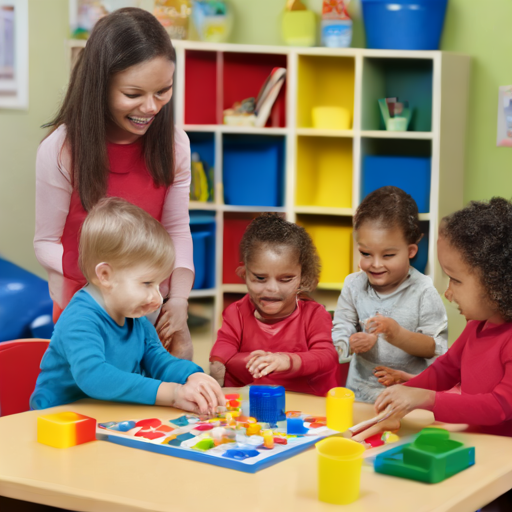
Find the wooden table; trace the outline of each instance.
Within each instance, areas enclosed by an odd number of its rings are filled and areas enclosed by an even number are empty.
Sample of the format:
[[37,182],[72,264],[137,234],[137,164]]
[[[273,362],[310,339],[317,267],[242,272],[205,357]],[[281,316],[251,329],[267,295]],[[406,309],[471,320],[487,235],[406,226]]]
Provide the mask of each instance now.
[[[62,450],[38,444],[36,440],[36,417],[50,412],[73,411],[96,418],[99,422],[139,418],[158,417],[162,419],[177,417],[182,412],[169,408],[129,405],[86,400],[44,411],[36,411],[0,418],[0,496],[79,511],[138,512],[159,511],[188,512],[209,511],[272,512],[310,512],[342,510],[348,512],[423,512],[430,511],[473,512],[512,487],[512,438],[457,433],[452,436],[476,447],[476,465],[441,483],[432,485],[376,474],[370,464],[363,464],[360,500],[341,508],[317,501],[316,450],[312,449],[254,474],[249,474],[98,441]],[[325,414],[325,399],[290,392],[287,396],[287,409],[320,415]],[[400,434],[404,436],[415,432],[433,422],[433,415],[425,411],[415,411],[404,419]],[[358,422],[373,417],[373,407],[367,404],[355,403],[353,421]]]

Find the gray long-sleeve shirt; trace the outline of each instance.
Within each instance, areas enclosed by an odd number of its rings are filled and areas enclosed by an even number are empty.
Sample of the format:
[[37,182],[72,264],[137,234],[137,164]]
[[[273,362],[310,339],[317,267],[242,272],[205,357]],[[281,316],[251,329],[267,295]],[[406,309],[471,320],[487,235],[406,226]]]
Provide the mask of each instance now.
[[393,292],[386,295],[378,294],[369,283],[367,275],[361,271],[347,276],[337,304],[333,324],[333,342],[338,353],[340,363],[351,360],[347,383],[347,387],[353,390],[358,401],[373,402],[384,388],[373,374],[375,366],[382,365],[414,374],[419,374],[434,360],[413,356],[389,343],[380,334],[375,345],[367,352],[350,356],[349,339],[353,333],[364,331],[364,323],[378,313],[392,318],[407,330],[433,337],[435,344],[435,356],[441,355],[447,351],[447,316],[443,303],[430,278],[410,267],[408,278]]

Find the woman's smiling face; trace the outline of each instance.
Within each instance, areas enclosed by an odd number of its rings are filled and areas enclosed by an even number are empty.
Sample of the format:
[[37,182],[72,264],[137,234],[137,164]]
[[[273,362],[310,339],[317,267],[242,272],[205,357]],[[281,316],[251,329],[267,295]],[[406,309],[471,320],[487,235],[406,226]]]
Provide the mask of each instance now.
[[175,64],[165,57],[156,57],[152,59],[130,67],[114,75],[110,80],[108,95],[108,102],[111,118],[107,122],[107,137],[110,142],[125,144],[132,143],[147,132],[155,117],[166,104],[171,100],[173,92],[173,79]]

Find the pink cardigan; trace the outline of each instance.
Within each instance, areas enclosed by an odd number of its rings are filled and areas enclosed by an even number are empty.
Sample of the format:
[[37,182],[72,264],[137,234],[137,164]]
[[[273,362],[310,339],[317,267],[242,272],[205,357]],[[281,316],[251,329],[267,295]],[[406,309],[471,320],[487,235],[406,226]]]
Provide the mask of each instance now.
[[[66,127],[62,125],[42,142],[38,149],[36,161],[36,225],[34,241],[35,254],[38,260],[48,273],[50,294],[53,300],[62,307],[63,303],[64,278],[62,261],[63,251],[61,239],[69,210],[72,191],[70,172],[70,153],[65,145]],[[190,234],[188,209],[190,184],[190,144],[186,134],[181,128],[175,128],[175,180],[166,193],[161,222],[170,235],[175,245],[176,255],[175,268],[186,268],[194,271],[193,260],[192,239]],[[169,279],[161,284],[161,292],[164,297],[169,292]],[[187,296],[188,290],[174,290],[176,295]]]

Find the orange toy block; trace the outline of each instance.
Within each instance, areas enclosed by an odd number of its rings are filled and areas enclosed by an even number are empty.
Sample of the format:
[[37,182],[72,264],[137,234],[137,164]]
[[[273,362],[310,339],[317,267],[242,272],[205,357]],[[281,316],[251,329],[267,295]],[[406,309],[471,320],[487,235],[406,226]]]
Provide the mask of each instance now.
[[91,441],[95,441],[96,420],[92,418],[73,412],[63,412],[39,416],[37,419],[37,442],[58,448],[66,448]]

